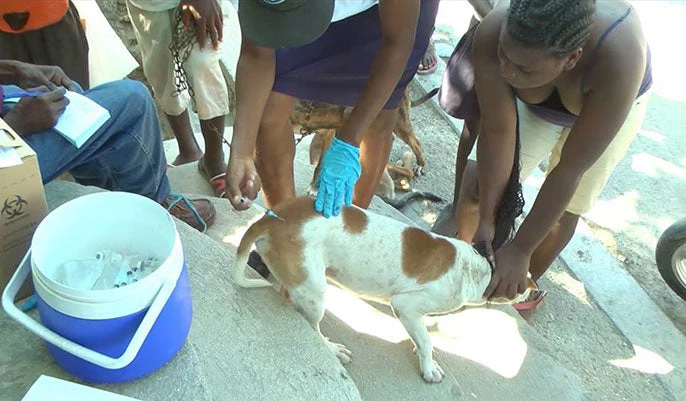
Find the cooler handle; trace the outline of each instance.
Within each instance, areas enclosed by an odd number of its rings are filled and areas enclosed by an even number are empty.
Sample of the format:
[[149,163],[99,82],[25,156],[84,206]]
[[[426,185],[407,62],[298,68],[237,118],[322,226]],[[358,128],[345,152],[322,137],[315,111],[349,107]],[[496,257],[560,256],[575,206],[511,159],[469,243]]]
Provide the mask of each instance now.
[[120,369],[129,365],[135,358],[153,326],[176,286],[176,281],[169,279],[165,280],[131,340],[124,353],[119,358],[113,358],[90,349],[69,340],[47,328],[17,308],[13,302],[19,290],[28,277],[31,270],[30,256],[32,251],[30,249],[25,256],[9,282],[2,295],[2,306],[9,316],[21,324],[26,328],[47,342],[82,359],[107,369]]

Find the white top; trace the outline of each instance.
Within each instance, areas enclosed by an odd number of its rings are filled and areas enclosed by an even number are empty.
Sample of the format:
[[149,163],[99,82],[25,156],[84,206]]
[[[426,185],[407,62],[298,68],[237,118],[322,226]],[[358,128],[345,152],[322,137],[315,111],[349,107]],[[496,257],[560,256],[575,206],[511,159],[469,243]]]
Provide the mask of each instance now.
[[131,4],[140,9],[153,12],[169,10],[178,7],[180,3],[180,0],[128,0]]
[[379,0],[336,0],[332,20],[331,22],[339,21],[352,16],[363,12],[377,4]]
[[[336,0],[335,2],[334,11],[331,22],[336,22],[360,13],[365,11],[377,4],[378,4],[378,0]],[[181,0],[127,0],[134,6],[143,10],[154,12],[167,10],[175,8],[179,6]],[[239,0],[229,0],[237,10]]]
[[[334,11],[331,22],[335,22],[363,12],[377,4],[379,0],[335,0]],[[133,3],[144,2],[161,3],[170,0],[128,0]],[[238,4],[239,0],[230,0],[236,9],[238,9]],[[176,2],[178,6],[179,1]]]

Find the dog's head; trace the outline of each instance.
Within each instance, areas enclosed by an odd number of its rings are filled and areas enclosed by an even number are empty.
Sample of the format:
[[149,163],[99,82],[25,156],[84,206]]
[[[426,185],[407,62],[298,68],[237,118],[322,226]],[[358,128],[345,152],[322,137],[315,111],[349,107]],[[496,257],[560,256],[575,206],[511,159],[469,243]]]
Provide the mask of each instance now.
[[527,279],[527,286],[526,290],[522,293],[516,295],[513,299],[509,299],[504,297],[490,298],[487,302],[494,304],[514,304],[526,301],[533,292],[538,290],[538,287],[534,280],[531,277],[529,273]]

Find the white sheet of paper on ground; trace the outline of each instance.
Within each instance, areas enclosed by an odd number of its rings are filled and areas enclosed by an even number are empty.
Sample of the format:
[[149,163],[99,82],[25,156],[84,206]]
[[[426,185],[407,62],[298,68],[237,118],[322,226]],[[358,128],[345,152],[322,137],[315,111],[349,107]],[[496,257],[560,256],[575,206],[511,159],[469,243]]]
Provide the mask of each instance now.
[[113,401],[141,401],[136,399],[82,385],[59,379],[50,376],[42,375],[38,378],[21,401]]
[[109,111],[85,96],[72,91],[67,91],[66,96],[70,102],[54,128],[71,143],[78,148],[84,144],[110,117]]
[[[20,165],[23,163],[16,149],[9,147],[0,146],[0,168],[5,168]],[[0,140],[6,139],[9,140],[10,138],[8,134],[4,131],[0,129]]]

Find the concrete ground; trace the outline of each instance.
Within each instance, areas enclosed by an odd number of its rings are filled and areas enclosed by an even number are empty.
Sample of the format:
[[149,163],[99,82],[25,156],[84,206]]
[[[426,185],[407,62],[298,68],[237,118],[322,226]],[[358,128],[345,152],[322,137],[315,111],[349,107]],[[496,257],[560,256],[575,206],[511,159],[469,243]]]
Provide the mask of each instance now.
[[[641,19],[652,54],[653,79],[652,96],[643,126],[626,155],[615,170],[595,207],[583,218],[594,234],[620,263],[621,267],[631,274],[650,297],[682,332],[686,334],[686,303],[668,288],[658,273],[654,255],[657,239],[671,223],[686,216],[686,192],[684,188],[686,177],[686,83],[681,67],[681,55],[672,48],[671,37],[686,37],[686,26],[682,23],[686,17],[686,0],[652,1],[631,1]],[[443,1],[440,6],[435,35],[439,56],[449,57],[469,22],[471,7],[464,1]],[[440,72],[419,81],[429,86],[440,85]],[[427,208],[416,211],[424,216],[428,223],[433,223],[435,209]],[[437,177],[426,177],[426,183],[417,183],[419,188],[434,188]],[[438,149],[430,157],[430,161],[444,157],[444,149]],[[433,135],[443,135],[432,128],[424,141],[434,141]],[[461,127],[461,121],[451,121]],[[448,162],[453,155],[445,155]]]
[[[183,244],[197,254],[190,258],[195,301],[198,311],[188,344],[171,364],[147,379],[109,389],[148,400],[175,398],[194,399],[265,399],[267,394],[289,394],[295,397],[336,399],[313,394],[323,385],[342,399],[489,399],[686,400],[686,342],[682,333],[686,326],[686,306],[660,281],[652,256],[656,237],[669,223],[686,214],[683,186],[686,150],[684,108],[686,88],[665,35],[684,38],[684,1],[633,2],[644,21],[656,62],[654,95],[643,130],[609,182],[597,207],[585,219],[572,243],[539,284],[549,292],[548,298],[526,322],[510,309],[475,309],[426,321],[431,325],[438,360],[447,372],[446,382],[432,387],[421,382],[416,372],[416,361],[405,333],[382,307],[375,308],[332,288],[322,331],[336,341],[346,342],[355,355],[347,371],[356,390],[333,374],[339,370],[292,308],[268,289],[243,293],[225,281],[221,273],[246,222],[255,215],[232,213],[224,202],[216,200],[221,219],[209,233],[214,242],[182,227]],[[450,200],[459,122],[447,120],[431,102],[412,110],[412,121],[431,165],[426,175],[413,182],[414,188],[431,191]],[[0,345],[0,400],[17,400],[39,373],[64,375],[49,359],[39,342],[2,316],[0,326],[5,339]],[[439,46],[439,54],[449,53],[470,17],[467,2],[443,1],[436,31],[448,44]],[[376,199],[372,210],[429,227],[443,204],[417,203],[405,208],[403,216]],[[202,194],[211,193],[192,165],[169,171],[175,191]],[[309,180],[312,168],[305,165],[307,139],[299,145],[298,186],[301,192]],[[418,78],[414,98],[440,80],[440,70],[432,76]],[[216,337],[227,327],[243,327],[243,337]],[[540,176],[526,182],[527,202],[530,206]],[[393,160],[408,150],[402,143],[395,143]],[[283,377],[293,366],[300,367],[303,361],[312,361],[301,371]],[[284,321],[255,330],[275,315]],[[175,143],[167,142],[168,154],[173,159]],[[240,363],[231,366],[231,361],[238,353]]]

